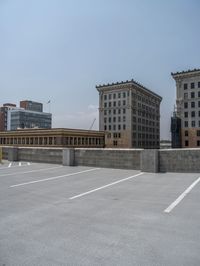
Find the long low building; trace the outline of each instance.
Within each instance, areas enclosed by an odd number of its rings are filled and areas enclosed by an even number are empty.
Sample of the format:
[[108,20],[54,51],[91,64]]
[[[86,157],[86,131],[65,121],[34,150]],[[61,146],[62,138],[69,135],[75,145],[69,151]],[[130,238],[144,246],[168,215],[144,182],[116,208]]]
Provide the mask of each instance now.
[[47,147],[45,146],[52,147],[97,147],[101,148],[105,147],[105,132],[101,131],[75,129],[55,128],[53,129],[27,129],[12,131],[8,131],[0,132],[0,145],[3,146],[14,146],[12,145],[19,146],[24,146]]

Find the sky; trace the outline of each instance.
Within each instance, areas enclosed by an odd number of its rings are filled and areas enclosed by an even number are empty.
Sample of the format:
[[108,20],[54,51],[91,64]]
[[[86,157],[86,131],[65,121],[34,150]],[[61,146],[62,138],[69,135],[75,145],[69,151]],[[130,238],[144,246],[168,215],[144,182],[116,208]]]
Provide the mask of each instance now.
[[[0,104],[10,102],[19,105],[19,101],[25,99],[42,102],[46,112],[52,111],[53,117],[53,127],[80,128],[89,129],[95,119],[93,129],[98,129],[98,108],[99,100],[96,85],[134,79],[145,86],[163,97],[161,105],[161,139],[170,139],[170,119],[174,107],[176,94],[175,83],[171,76],[171,72],[200,68],[200,33],[199,29],[200,21],[200,0],[194,0],[98,0],[0,0]],[[51,103],[47,104],[50,99]]]

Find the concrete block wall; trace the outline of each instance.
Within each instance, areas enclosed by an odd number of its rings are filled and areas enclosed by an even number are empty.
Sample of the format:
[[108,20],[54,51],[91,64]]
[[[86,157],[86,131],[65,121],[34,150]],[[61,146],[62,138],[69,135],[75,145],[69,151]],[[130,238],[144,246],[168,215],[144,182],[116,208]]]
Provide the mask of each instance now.
[[164,149],[166,150],[159,150],[159,171],[162,172],[190,172],[188,173],[196,172],[200,172],[200,149],[168,149],[170,150]]
[[[35,148],[21,147],[16,149],[18,149],[18,161],[27,161],[34,162],[49,163],[62,164],[63,149],[61,148]],[[11,147],[3,147],[3,158],[9,160],[9,155],[10,151],[14,148]]]
[[[17,159],[16,156],[16,148],[8,147],[3,147],[3,159],[15,158],[14,160],[35,162],[48,163],[53,163],[67,165],[76,165],[111,168],[132,169],[148,172],[158,172],[156,171],[165,172],[200,172],[200,149],[172,149],[154,150],[132,149],[83,149],[85,148],[67,149],[64,152],[62,148],[37,148],[21,147],[17,149]],[[12,149],[15,154],[12,154]]]
[[140,168],[140,154],[142,150],[143,149],[75,149],[75,165],[89,166],[98,167],[126,169],[134,169],[139,170]]

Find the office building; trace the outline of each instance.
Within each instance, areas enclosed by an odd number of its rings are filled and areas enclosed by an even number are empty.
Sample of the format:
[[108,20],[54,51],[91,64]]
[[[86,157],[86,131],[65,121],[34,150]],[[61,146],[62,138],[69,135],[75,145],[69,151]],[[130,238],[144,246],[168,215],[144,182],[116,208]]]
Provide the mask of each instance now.
[[43,112],[43,104],[41,103],[28,100],[23,100],[25,101],[20,101],[20,108],[24,108],[26,110],[34,111],[39,112]]
[[[16,130],[22,128],[20,129],[27,128],[47,128],[47,129],[51,128],[52,124],[52,115],[49,113],[47,113],[39,111],[43,109],[42,104],[34,102],[28,101],[24,101],[24,105],[27,109],[16,107],[16,105],[10,104],[4,104],[0,109],[0,130],[3,131]],[[33,105],[29,104],[31,103],[35,103]],[[34,110],[38,110],[38,111],[34,111]],[[30,109],[32,108],[33,110]]]
[[[200,147],[200,69],[195,69],[193,70],[184,71],[180,72],[172,73],[171,74],[174,79],[176,83],[176,102],[177,110],[176,115],[181,121],[181,148],[189,147],[193,148]],[[172,134],[172,143],[174,142]]]
[[99,93],[99,129],[106,131],[105,141],[107,147],[136,148],[159,148],[160,136],[160,104],[162,100],[162,97],[133,80],[124,82],[120,82],[104,85],[95,86]]

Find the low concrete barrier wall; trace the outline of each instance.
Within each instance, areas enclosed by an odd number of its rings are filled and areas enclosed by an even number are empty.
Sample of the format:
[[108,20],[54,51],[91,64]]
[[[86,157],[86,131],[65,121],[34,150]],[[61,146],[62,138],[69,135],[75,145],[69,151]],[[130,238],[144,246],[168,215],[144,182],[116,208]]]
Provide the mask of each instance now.
[[162,149],[164,150],[159,150],[159,171],[162,172],[190,172],[188,173],[196,172],[200,172],[200,149],[172,149],[166,150],[168,149]]
[[98,167],[113,168],[117,168],[134,169],[139,170],[140,168],[140,154],[142,150],[142,149],[92,149],[87,148],[89,149],[75,149],[75,165],[90,166]]
[[160,150],[126,149],[99,149],[87,148],[89,149],[81,148],[72,149],[52,148],[40,148],[18,147],[20,148],[12,147],[3,147],[3,159],[25,161],[35,162],[52,163],[67,165],[71,166],[76,165],[111,168],[131,169],[140,170],[146,172],[200,172],[200,149],[166,149]]
[[62,164],[63,149],[61,148],[39,148],[19,147],[17,148],[13,147],[3,147],[3,158],[6,159],[11,160],[12,156],[16,159],[15,154],[15,149],[19,150],[18,151],[17,156],[17,160],[20,161],[27,161],[34,162],[49,163]]

